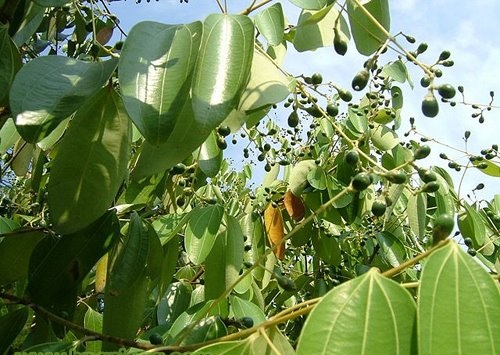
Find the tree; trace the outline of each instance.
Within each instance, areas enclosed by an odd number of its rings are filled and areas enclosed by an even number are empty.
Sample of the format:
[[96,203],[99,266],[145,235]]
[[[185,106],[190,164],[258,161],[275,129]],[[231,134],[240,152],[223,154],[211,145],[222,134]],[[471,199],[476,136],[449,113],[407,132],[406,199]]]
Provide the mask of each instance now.
[[[2,216],[0,220],[0,351],[108,351],[120,348],[219,354],[271,352],[287,354],[422,353],[498,353],[500,308],[498,281],[500,197],[469,203],[459,196],[445,168],[425,165],[431,150],[425,140],[405,139],[417,131],[413,118],[410,133],[401,132],[404,83],[412,83],[406,67],[411,62],[422,70],[421,86],[428,90],[422,101],[422,116],[436,117],[441,105],[457,105],[455,87],[440,81],[447,67],[454,65],[449,52],[444,50],[432,65],[418,59],[428,47],[406,34],[391,35],[388,0],[334,2],[325,0],[291,0],[303,10],[297,23],[286,27],[281,2],[251,2],[243,14],[210,14],[202,21],[179,25],[140,21],[128,34],[125,41],[109,45],[114,30],[120,30],[118,19],[110,15],[105,1],[21,0],[0,2],[0,84],[2,171]],[[324,80],[321,73],[287,73],[280,65],[289,45],[301,52],[331,45],[339,56],[352,44],[367,60],[352,82],[352,89],[364,94],[354,103],[351,90]],[[464,162],[447,159],[449,169],[478,169],[493,178],[500,176],[497,144],[476,155],[467,153]],[[224,157],[229,139],[247,160],[241,167]],[[493,93],[489,104],[469,104],[479,117],[493,108]],[[263,182],[255,187],[250,181],[260,163],[265,167]],[[270,118],[273,111],[287,116],[286,122]],[[457,220],[457,238],[449,237]]]

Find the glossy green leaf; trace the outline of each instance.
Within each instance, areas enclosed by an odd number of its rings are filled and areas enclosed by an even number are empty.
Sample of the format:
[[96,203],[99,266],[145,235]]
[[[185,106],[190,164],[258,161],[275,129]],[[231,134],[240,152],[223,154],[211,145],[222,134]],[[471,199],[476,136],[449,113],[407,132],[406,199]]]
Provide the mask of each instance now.
[[486,168],[479,168],[477,169],[487,175],[495,177],[500,177],[500,166],[493,162],[489,160],[483,160],[479,161],[474,159],[473,163],[476,167],[477,166],[481,164],[486,164]]
[[303,9],[312,10],[318,10],[322,8],[328,4],[330,2],[327,0],[289,0],[290,2],[299,7]]
[[2,69],[0,72],[0,106],[6,106],[8,102],[8,97],[10,86],[14,79],[16,72],[21,68],[21,58],[18,49],[8,34],[8,25],[0,25],[0,66]]
[[244,249],[243,240],[243,234],[240,226],[237,220],[233,217],[226,214],[224,217],[226,228],[225,232],[219,233],[205,261],[205,299],[217,299],[224,291],[230,287],[239,276],[243,260]]
[[6,354],[8,349],[22,330],[28,320],[29,314],[29,308],[24,307],[13,311],[12,311],[0,317],[0,354]]
[[[256,213],[247,213],[241,218],[240,222],[243,235],[247,237],[247,243],[252,247],[248,251],[244,253],[244,262],[256,263],[265,252],[265,235],[261,217]],[[257,267],[251,272],[255,279],[261,281],[264,274],[264,269],[261,267]]]
[[[59,315],[64,311],[71,317],[76,305],[78,287],[87,274],[101,257],[115,244],[119,235],[118,220],[114,211],[109,211],[85,229],[72,234],[64,235],[58,239],[52,247],[46,243],[38,243],[32,254],[30,265],[30,273],[27,291],[30,296],[31,301]],[[43,241],[52,242],[49,238]]]
[[395,236],[391,232],[385,231],[381,232],[375,234],[377,241],[380,246],[380,250],[383,258],[389,264],[394,267],[398,266],[405,260],[406,254],[405,248],[401,241]]
[[132,180],[137,180],[167,170],[188,157],[197,148],[202,145],[210,133],[202,126],[195,121],[191,105],[191,101],[188,101],[185,106],[176,122],[172,133],[166,142],[158,146],[154,146],[146,141],[142,144],[140,156],[131,174]]
[[371,140],[375,147],[383,151],[388,151],[395,147],[395,146],[399,144],[399,140],[397,134],[391,129],[383,125],[378,125],[373,129],[371,131]]
[[416,311],[414,302],[410,294],[403,288],[393,281],[382,276],[374,269],[329,291],[315,307],[307,318],[301,333],[296,354],[412,354]]
[[97,92],[107,81],[116,68],[117,60],[110,60],[98,63],[86,62],[60,56],[42,56],[30,61],[17,74],[10,91],[10,106],[19,133],[26,141],[32,143],[37,142],[48,135],[59,123],[78,109],[84,102],[88,98]]
[[[84,316],[84,327],[95,332],[102,333],[103,321],[103,315],[96,311],[91,308],[88,308]],[[86,351],[93,352],[99,352],[101,349],[101,341],[86,341]]]
[[500,294],[498,285],[488,273],[453,241],[447,245],[433,253],[424,264],[418,296],[418,341],[419,353],[423,355],[432,354],[495,354],[499,352],[500,346],[500,321]]
[[125,176],[130,152],[130,121],[123,108],[121,100],[114,90],[108,88],[104,88],[87,102],[77,113],[73,119],[59,146],[58,153],[52,162],[51,175],[48,185],[48,202],[51,220],[56,231],[60,233],[69,233],[79,230],[95,220],[109,208]]
[[350,0],[346,2],[348,6],[349,21],[353,38],[357,49],[359,53],[367,56],[372,54],[386,41],[387,37],[381,29],[373,22],[371,18],[367,16],[361,6],[370,13],[373,17],[386,31],[390,31],[390,23],[389,4],[388,0],[371,0],[360,2],[362,5],[358,6],[355,0]]
[[219,316],[212,316],[204,319],[197,324],[181,343],[181,345],[185,345],[192,344],[201,343],[215,339],[227,335],[227,328],[225,324]]
[[485,237],[485,226],[478,211],[474,207],[465,202],[463,204],[465,211],[459,214],[457,222],[460,232],[465,239],[467,237],[472,239],[474,248],[478,248],[484,245]]
[[128,233],[126,241],[119,255],[114,263],[111,275],[107,289],[111,295],[117,295],[123,292],[132,286],[143,273],[147,260],[150,247],[149,243],[150,239],[147,228],[143,224],[141,217],[134,211],[131,216],[128,228]]
[[154,145],[166,142],[172,132],[183,107],[189,98],[193,70],[202,36],[202,25],[200,21],[187,25],[167,25],[155,22],[145,21],[134,26],[128,35],[121,53],[118,69],[120,86],[126,110],[137,127],[146,140]]
[[255,304],[251,302],[236,296],[230,296],[230,311],[231,311],[230,315],[236,319],[240,319],[244,317],[248,317],[252,318],[254,326],[258,325],[265,321],[266,319],[265,315],[262,309]]
[[207,17],[204,22],[203,37],[198,59],[195,69],[192,86],[192,102],[196,125],[200,126],[204,136],[222,122],[238,104],[242,93],[248,81],[254,48],[254,25],[248,16],[238,15],[214,14]]
[[283,40],[284,34],[283,35],[285,24],[283,11],[281,3],[276,3],[271,6],[266,8],[260,12],[255,16],[255,24],[260,33],[265,37],[269,45],[276,45],[280,44]]
[[423,239],[426,228],[427,200],[425,194],[419,194],[415,195],[411,194],[408,194],[407,212],[409,224],[412,231],[418,238]]
[[211,205],[213,206],[195,208],[192,212],[185,233],[185,245],[186,251],[191,261],[196,264],[202,263],[210,252],[214,244],[222,219],[224,210],[222,206],[218,205]]
[[161,216],[152,223],[152,225],[159,237],[163,245],[170,241],[184,226],[189,220],[190,213],[186,213],[184,214],[169,214]]
[[198,159],[198,165],[200,169],[206,176],[210,177],[214,177],[219,171],[222,161],[222,152],[217,144],[217,136],[214,130],[208,137],[206,141],[200,146],[199,153],[194,154]]
[[40,231],[21,231],[16,234],[12,234],[0,241],[0,285],[7,284],[23,278],[27,278],[29,262],[31,254],[37,243],[46,235]]
[[156,309],[156,317],[158,325],[166,324],[167,327],[170,328],[179,315],[188,309],[190,305],[192,291],[192,287],[189,283],[183,282],[174,282],[169,285],[159,302]]
[[[253,56],[251,73],[249,81],[241,97],[238,110],[243,111],[251,111],[273,104],[280,102],[286,98],[290,93],[294,83],[293,79],[289,78],[280,71],[275,63],[259,51],[256,51]],[[243,117],[243,120],[249,120],[249,117]],[[238,128],[242,125],[240,124]]]
[[326,189],[327,185],[327,177],[326,173],[322,167],[321,166],[317,166],[307,174],[307,180],[310,185],[314,188],[319,190],[323,190]]

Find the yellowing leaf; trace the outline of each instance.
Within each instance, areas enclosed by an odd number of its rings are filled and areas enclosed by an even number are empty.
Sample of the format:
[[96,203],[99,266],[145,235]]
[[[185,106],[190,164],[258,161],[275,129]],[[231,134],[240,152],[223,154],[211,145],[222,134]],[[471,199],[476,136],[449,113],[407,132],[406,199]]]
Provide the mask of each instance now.
[[277,246],[274,250],[274,252],[277,258],[282,259],[284,256],[285,246],[283,241],[284,235],[283,217],[279,208],[275,208],[272,204],[269,204],[264,213],[264,221],[265,227],[269,241],[272,247]]
[[289,190],[285,193],[284,200],[284,204],[287,211],[291,218],[292,217],[295,221],[299,221],[304,217],[305,211],[305,207],[303,202],[301,198],[296,196]]

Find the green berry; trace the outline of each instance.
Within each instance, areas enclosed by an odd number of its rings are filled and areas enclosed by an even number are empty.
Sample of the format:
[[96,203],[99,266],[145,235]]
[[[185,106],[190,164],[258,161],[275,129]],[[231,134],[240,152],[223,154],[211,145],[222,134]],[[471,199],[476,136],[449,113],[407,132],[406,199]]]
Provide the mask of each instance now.
[[418,172],[419,176],[424,183],[427,183],[438,180],[437,179],[437,175],[433,171],[425,169],[419,169]]
[[372,212],[374,216],[380,217],[380,216],[384,215],[385,212],[387,207],[385,203],[386,202],[375,200],[377,201],[374,201],[371,208],[371,212]]
[[456,93],[455,89],[452,85],[448,84],[445,84],[441,85],[437,88],[440,95],[442,97],[446,99],[450,99],[454,97]]
[[437,244],[439,241],[443,240],[450,235],[453,230],[454,226],[454,220],[452,215],[446,213],[440,215],[435,218],[432,231],[433,240],[433,244]]
[[356,165],[359,160],[359,155],[357,151],[355,150],[351,150],[347,152],[344,158],[346,163],[352,166]]
[[391,182],[397,184],[402,184],[406,182],[407,181],[407,177],[405,173],[402,171],[391,171],[385,175],[385,178]]
[[337,115],[339,111],[338,106],[332,103],[329,103],[326,108],[327,114],[333,117],[337,116]]
[[351,185],[353,189],[357,191],[361,191],[365,190],[368,186],[370,186],[372,182],[369,174],[362,172],[354,176],[351,182]]
[[352,94],[348,91],[347,90],[339,89],[338,92],[339,96],[342,100],[346,102],[350,102],[352,99]]
[[299,122],[299,117],[297,112],[296,111],[292,111],[288,118],[288,126],[293,128],[297,126],[298,126]]
[[439,110],[439,106],[436,98],[431,90],[429,90],[422,102],[421,109],[423,114],[427,117],[434,117],[438,114]]
[[439,188],[439,184],[435,181],[432,181],[427,183],[422,186],[421,191],[425,192],[430,193],[436,192]]
[[362,69],[361,71],[356,74],[352,81],[352,88],[356,91],[360,91],[364,89],[368,83],[369,81],[370,75],[368,70],[366,69]]
[[186,168],[185,164],[179,163],[172,168],[172,173],[176,175],[179,174],[183,174],[185,172]]
[[218,132],[221,136],[225,137],[229,135],[231,133],[231,129],[226,125],[225,126],[221,126],[218,128]]
[[312,84],[317,85],[321,84],[323,80],[323,78],[321,74],[319,73],[315,73],[311,76],[311,80]]
[[427,157],[430,153],[431,152],[431,148],[427,145],[423,145],[419,147],[415,150],[414,157],[417,160],[423,159]]
[[149,340],[152,345],[159,345],[163,343],[163,339],[161,335],[158,333],[153,333],[149,336]]
[[335,52],[338,54],[344,56],[347,51],[348,47],[348,43],[340,33],[338,29],[335,26],[334,31],[334,43],[333,41]]
[[464,237],[464,244],[468,247],[470,248],[473,247],[473,242],[471,238],[470,237],[466,237],[465,239]]

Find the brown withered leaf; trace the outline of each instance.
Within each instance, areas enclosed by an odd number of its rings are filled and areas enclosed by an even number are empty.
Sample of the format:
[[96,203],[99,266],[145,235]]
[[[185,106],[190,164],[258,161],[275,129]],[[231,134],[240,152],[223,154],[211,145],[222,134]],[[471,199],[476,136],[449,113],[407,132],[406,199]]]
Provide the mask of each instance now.
[[291,190],[287,190],[284,196],[284,204],[287,211],[291,218],[292,218],[296,221],[299,221],[303,219],[305,214],[305,206],[301,198],[293,194]]
[[274,250],[276,257],[281,260],[284,256],[285,248],[285,243],[282,241],[284,237],[284,231],[283,218],[281,212],[279,208],[275,208],[271,203],[264,212],[264,223],[267,235],[270,243],[272,247],[277,246]]

